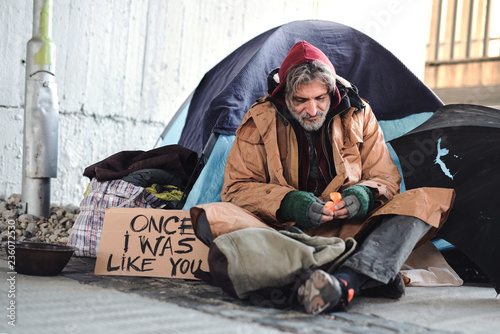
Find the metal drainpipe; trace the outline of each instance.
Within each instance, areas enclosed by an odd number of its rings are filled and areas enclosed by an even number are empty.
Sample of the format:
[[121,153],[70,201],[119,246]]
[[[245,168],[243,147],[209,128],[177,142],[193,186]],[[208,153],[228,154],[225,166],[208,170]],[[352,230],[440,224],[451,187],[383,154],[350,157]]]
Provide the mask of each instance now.
[[57,178],[58,132],[58,107],[57,88],[55,80],[55,55],[56,47],[51,39],[52,33],[52,0],[34,0],[33,7],[33,36],[27,43],[24,127],[22,200],[26,205],[25,212],[38,216],[49,217],[50,213],[50,178]]

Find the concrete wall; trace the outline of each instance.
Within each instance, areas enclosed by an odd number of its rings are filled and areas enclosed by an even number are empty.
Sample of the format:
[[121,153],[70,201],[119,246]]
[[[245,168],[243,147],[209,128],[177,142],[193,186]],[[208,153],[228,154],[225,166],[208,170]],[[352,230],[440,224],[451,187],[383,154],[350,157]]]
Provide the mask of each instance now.
[[460,87],[483,86],[492,86],[500,84],[500,57],[488,59],[484,58],[474,60],[439,62],[433,62],[426,67],[425,74],[426,81],[429,87],[438,88]]
[[471,104],[482,105],[500,109],[500,57],[494,58],[484,58],[461,61],[430,62],[426,67],[425,72],[425,82],[440,98],[446,104]]
[[[52,204],[78,204],[89,180],[81,176],[84,168],[114,153],[124,150],[147,150],[153,147],[161,132],[183,101],[194,89],[204,73],[240,45],[255,36],[278,25],[295,20],[320,19],[335,21],[352,26],[370,35],[390,50],[420,77],[423,77],[425,53],[430,15],[430,0],[419,1],[387,0],[348,1],[326,0],[169,0],[54,0],[53,25],[53,39],[57,47],[56,76],[60,106],[58,178],[52,180]],[[32,11],[32,0],[0,1],[0,113],[2,119],[0,126],[0,194],[21,193],[24,104],[24,87],[26,44],[31,37]]]

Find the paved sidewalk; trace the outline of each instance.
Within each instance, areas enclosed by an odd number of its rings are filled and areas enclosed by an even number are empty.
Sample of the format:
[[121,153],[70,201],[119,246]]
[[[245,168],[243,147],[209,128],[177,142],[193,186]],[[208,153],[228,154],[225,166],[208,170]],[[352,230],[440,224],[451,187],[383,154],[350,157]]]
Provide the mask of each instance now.
[[[496,333],[500,325],[500,300],[491,286],[470,286],[438,288],[407,288],[407,295],[399,301],[373,298],[356,298],[351,305],[348,312],[337,312],[320,316],[311,316],[294,310],[280,310],[249,302],[236,300],[223,293],[220,289],[199,281],[118,276],[93,276],[94,261],[90,259],[73,258],[60,276],[44,277],[8,274],[7,263],[3,254],[0,258],[0,291],[4,316],[0,317],[0,333],[104,333],[108,334],[117,333],[234,333],[238,334],[269,333]],[[15,301],[15,327],[9,325],[9,303]],[[15,289],[15,297],[9,298],[9,289]],[[7,279],[15,275],[15,282]]]

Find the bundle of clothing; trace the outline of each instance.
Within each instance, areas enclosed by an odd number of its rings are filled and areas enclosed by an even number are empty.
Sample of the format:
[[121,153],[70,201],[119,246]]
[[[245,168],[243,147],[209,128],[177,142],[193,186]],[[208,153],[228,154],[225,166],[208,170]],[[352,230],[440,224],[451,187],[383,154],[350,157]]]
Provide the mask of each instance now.
[[68,245],[76,247],[75,256],[96,258],[106,209],[110,207],[143,208],[174,209],[181,209],[184,198],[184,192],[197,163],[198,159],[196,152],[178,145],[170,145],[147,151],[122,151],[111,156],[86,168],[82,174],[90,179],[89,185],[80,204],[80,213],[69,236]]

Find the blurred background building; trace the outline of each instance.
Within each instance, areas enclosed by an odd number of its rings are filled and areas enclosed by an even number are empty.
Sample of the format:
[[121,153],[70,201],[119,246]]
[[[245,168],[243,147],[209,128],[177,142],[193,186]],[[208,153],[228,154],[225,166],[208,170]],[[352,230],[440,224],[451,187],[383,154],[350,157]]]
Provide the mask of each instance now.
[[500,1],[496,0],[433,0],[431,23],[425,70],[425,82],[446,104],[455,103],[463,103],[485,105],[500,108]]

